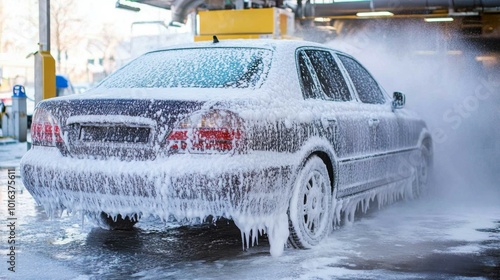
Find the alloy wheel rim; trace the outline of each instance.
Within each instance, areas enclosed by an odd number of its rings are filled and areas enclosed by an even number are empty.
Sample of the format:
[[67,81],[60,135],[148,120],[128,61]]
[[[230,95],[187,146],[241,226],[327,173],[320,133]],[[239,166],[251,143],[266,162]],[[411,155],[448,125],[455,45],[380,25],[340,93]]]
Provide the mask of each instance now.
[[327,199],[325,195],[326,182],[318,171],[313,171],[306,180],[302,195],[302,222],[308,235],[313,236],[317,235],[318,232],[321,232],[321,229],[327,208]]

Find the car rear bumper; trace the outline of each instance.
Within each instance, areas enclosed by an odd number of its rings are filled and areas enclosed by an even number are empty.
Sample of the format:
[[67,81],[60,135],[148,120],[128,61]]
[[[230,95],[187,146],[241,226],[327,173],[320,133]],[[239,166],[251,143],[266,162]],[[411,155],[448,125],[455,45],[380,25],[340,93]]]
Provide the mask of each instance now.
[[233,218],[237,216],[272,215],[287,210],[295,167],[293,156],[276,153],[260,153],[244,155],[177,155],[150,161],[140,161],[130,162],[115,160],[78,159],[62,156],[56,148],[34,147],[21,160],[21,173],[24,184],[35,200],[45,208],[49,213],[66,209],[73,212],[81,211],[92,214],[103,212],[113,215],[127,215],[136,214],[158,216],[166,220],[172,217],[178,220],[199,218],[203,219],[209,215],[220,217]]

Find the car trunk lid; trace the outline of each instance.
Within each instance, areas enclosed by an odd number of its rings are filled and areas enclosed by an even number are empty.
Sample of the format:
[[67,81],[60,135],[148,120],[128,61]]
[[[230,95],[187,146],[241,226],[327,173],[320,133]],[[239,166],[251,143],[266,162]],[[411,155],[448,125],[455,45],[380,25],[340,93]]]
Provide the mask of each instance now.
[[79,158],[93,158],[97,159],[116,158],[123,160],[154,160],[165,145],[165,138],[178,120],[201,108],[204,102],[200,101],[145,99],[62,99],[44,102],[40,105],[46,110],[49,110],[59,123],[64,141],[64,145],[59,146],[64,155]]

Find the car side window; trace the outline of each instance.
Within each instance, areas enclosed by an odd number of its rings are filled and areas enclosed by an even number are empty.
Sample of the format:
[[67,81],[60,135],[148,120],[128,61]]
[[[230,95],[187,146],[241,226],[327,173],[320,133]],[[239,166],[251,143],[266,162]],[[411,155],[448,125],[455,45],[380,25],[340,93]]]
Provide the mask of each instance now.
[[305,52],[309,58],[318,77],[318,80],[325,95],[330,99],[337,101],[351,101],[351,96],[348,87],[339,67],[335,61],[333,56],[329,51],[313,50],[306,50]]
[[338,55],[348,73],[357,92],[360,99],[363,103],[377,104],[381,104],[385,103],[385,99],[383,94],[380,88],[375,80],[368,72],[368,71],[357,62],[351,58],[343,55]]
[[309,71],[307,59],[308,61],[308,59],[306,55],[302,50],[298,55],[298,62],[300,78],[304,99],[319,98],[320,98],[317,94],[317,89],[314,80],[310,71]]

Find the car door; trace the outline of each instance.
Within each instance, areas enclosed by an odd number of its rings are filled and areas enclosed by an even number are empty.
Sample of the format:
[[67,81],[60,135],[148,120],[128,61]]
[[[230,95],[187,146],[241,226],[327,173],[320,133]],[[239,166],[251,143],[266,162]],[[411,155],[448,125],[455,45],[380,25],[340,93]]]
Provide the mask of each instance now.
[[361,163],[365,160],[366,164],[357,164],[362,166],[371,165],[364,170],[370,173],[370,180],[358,188],[364,190],[403,180],[410,176],[411,170],[401,170],[400,166],[402,153],[400,149],[401,135],[400,121],[397,116],[393,111],[391,106],[381,88],[376,81],[371,75],[362,65],[352,58],[342,54],[338,54],[338,57],[348,74],[356,93],[364,124],[369,128],[371,152],[365,159],[360,159]]
[[345,74],[331,51],[322,49],[313,49],[309,48],[298,51],[298,61],[302,87],[305,99],[315,103],[315,107],[321,115],[321,124],[335,133],[327,135],[334,148],[339,164],[335,166],[336,176],[337,196],[341,197],[358,192],[355,188],[363,182],[370,180],[368,173],[360,169],[363,162],[350,160],[358,157],[363,158],[372,152],[370,131],[363,117],[359,114],[356,100],[353,98],[352,91],[345,78]]

